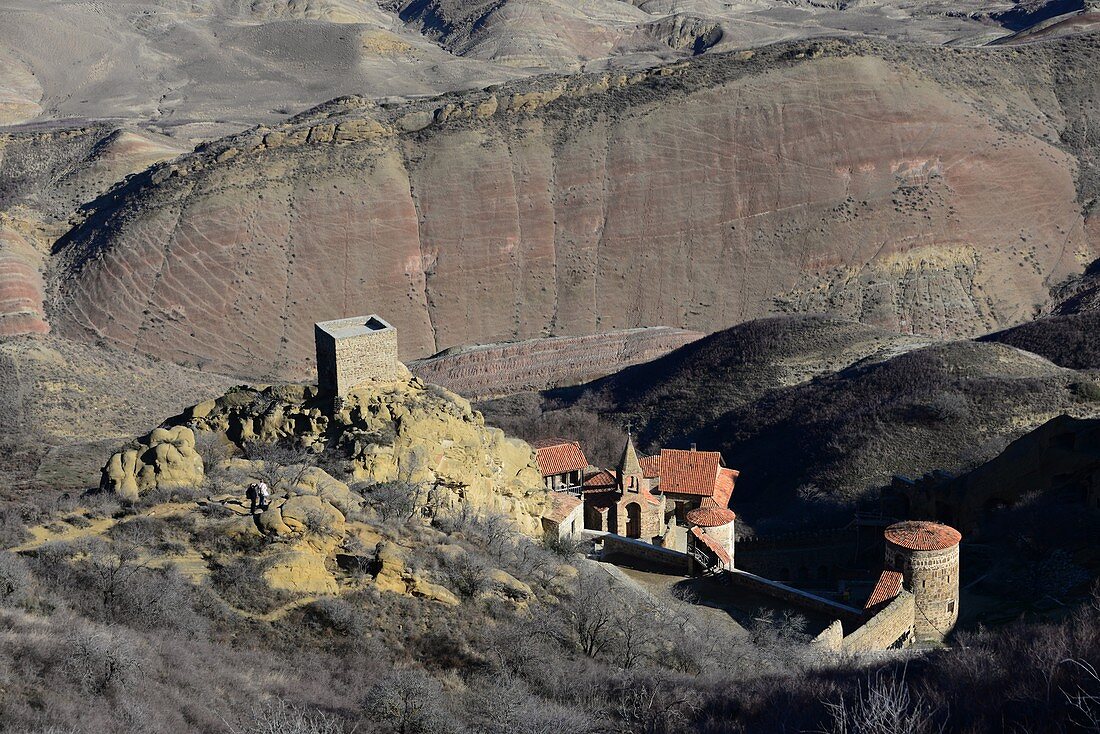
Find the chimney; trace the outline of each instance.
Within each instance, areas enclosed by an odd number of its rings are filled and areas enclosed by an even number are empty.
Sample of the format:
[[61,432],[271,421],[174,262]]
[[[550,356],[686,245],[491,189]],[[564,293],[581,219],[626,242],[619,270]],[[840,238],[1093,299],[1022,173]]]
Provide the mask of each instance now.
[[694,452],[695,450],[696,452],[697,446],[695,442],[691,443],[690,450]]

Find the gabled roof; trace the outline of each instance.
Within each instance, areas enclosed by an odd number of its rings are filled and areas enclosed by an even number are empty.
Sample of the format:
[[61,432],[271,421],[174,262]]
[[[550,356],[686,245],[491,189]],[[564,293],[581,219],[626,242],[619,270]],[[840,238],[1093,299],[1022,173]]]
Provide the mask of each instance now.
[[903,577],[901,573],[885,569],[881,574],[876,584],[864,606],[864,610],[870,610],[897,597],[901,590]]
[[669,449],[662,449],[660,454],[659,469],[661,491],[666,494],[670,493],[703,496],[710,496],[714,494],[719,475],[721,456],[719,452]]
[[617,488],[617,483],[615,477],[609,472],[604,470],[600,470],[589,474],[584,478],[583,485],[584,491],[594,490],[599,491],[604,491]]
[[653,455],[651,456],[644,456],[639,459],[639,463],[642,469],[644,478],[651,479],[659,477],[659,455]]
[[578,442],[555,438],[542,440],[534,443],[537,464],[543,477],[586,469],[589,464]]
[[728,507],[735,485],[736,478],[739,476],[739,471],[722,467],[719,471],[719,475],[715,483],[714,492],[712,496],[713,500],[719,507],[724,508]]
[[566,492],[551,492],[551,506],[543,516],[553,522],[560,523],[566,519],[581,503],[581,499]]

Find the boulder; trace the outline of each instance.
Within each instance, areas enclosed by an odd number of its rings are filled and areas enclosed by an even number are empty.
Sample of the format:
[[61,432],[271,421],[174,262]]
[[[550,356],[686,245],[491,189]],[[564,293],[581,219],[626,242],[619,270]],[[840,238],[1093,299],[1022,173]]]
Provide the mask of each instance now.
[[143,493],[159,487],[197,486],[202,483],[204,476],[203,458],[196,452],[194,432],[187,426],[179,425],[172,427],[155,429],[149,435],[138,441],[134,447],[123,449],[112,456],[102,470],[101,489],[112,492],[125,499],[134,501]]
[[267,568],[263,575],[266,582],[272,589],[304,594],[336,594],[339,588],[333,576],[326,568],[324,555],[299,549],[286,549],[270,554]]

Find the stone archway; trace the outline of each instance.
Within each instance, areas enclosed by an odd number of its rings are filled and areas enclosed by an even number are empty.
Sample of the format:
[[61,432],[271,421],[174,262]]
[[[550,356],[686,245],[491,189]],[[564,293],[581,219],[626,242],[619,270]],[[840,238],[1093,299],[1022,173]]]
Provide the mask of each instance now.
[[626,522],[626,536],[630,538],[641,538],[641,509],[639,504],[634,501],[626,505],[626,511],[627,515]]

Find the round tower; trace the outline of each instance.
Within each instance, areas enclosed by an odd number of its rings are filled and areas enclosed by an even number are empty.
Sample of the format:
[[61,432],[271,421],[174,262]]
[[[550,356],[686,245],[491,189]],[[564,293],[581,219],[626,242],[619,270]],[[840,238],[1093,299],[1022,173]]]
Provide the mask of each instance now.
[[[686,519],[691,529],[689,533],[689,544],[697,539],[717,555],[724,568],[731,571],[734,567],[735,522],[735,514],[731,509],[718,507],[713,501],[703,505],[686,513]],[[719,553],[718,549],[724,550],[725,558]]]
[[954,627],[958,618],[959,596],[959,545],[962,536],[955,528],[929,521],[905,521],[889,526],[885,532],[885,566],[902,574],[904,588],[913,594],[915,603],[914,637],[916,641],[942,641]]

